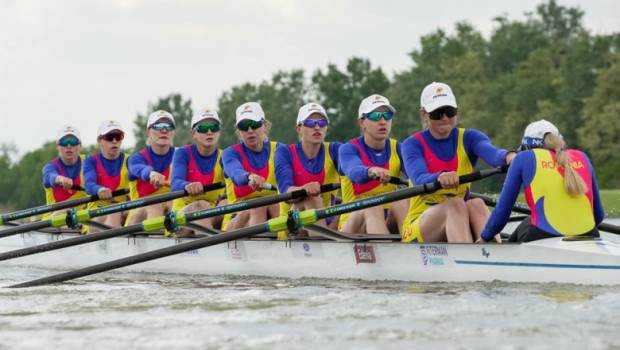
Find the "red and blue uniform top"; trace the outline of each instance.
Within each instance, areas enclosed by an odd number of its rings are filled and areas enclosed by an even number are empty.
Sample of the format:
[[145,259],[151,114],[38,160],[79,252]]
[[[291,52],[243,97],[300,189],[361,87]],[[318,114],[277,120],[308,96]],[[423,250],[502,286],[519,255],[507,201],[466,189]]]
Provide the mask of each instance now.
[[55,186],[55,179],[60,175],[72,179],[75,186],[82,186],[82,156],[80,156],[75,164],[71,165],[67,165],[58,157],[47,163],[42,170],[42,179],[43,185],[46,190],[46,199],[48,204],[62,201],[76,197],[75,196],[78,191],[65,189],[59,186]]
[[85,160],[84,167],[84,175],[85,183],[84,188],[89,195],[96,195],[101,188],[106,187],[114,191],[115,190],[123,187],[128,181],[128,179],[122,179],[126,168],[125,159],[126,155],[122,152],[116,159],[112,160],[107,159],[100,153],[90,156]]
[[525,189],[525,197],[532,214],[530,220],[531,224],[552,236],[575,235],[586,233],[602,222],[604,218],[604,212],[600,198],[594,169],[588,157],[583,152],[576,150],[566,150],[570,158],[570,163],[586,185],[586,191],[584,195],[570,196],[564,188],[563,169],[557,166],[555,159],[555,152],[539,148],[520,152],[513,160],[508,171],[499,200],[488,221],[481,235],[484,240],[488,241],[501,231],[507,222],[521,188]]
[[[321,146],[320,150],[315,158],[308,158],[303,151],[301,141],[295,144],[289,145],[278,145],[275,157],[275,173],[278,186],[280,193],[285,193],[292,186],[301,186],[312,181],[316,181],[322,184],[324,183],[318,179],[322,178],[325,179],[325,147]],[[329,143],[329,156],[333,162],[337,170],[338,162],[338,153],[341,143],[335,142]]]
[[185,186],[192,182],[200,182],[205,185],[213,182],[214,171],[217,164],[219,149],[207,156],[203,156],[199,153],[196,144],[183,146],[176,150],[173,159],[172,168],[175,170],[172,172],[171,185],[172,191],[184,190]]
[[[373,164],[377,166],[384,166],[388,164],[392,155],[392,148],[390,145],[390,139],[385,141],[386,145],[384,149],[378,150],[369,147],[365,142],[363,136],[353,139],[348,142],[341,145],[339,149],[338,160],[338,165],[340,174],[345,176],[354,184],[365,184],[372,180],[368,176],[368,170],[370,166],[364,162],[359,152],[364,151],[363,155]],[[397,142],[396,147],[397,154],[402,163],[402,159],[401,144]],[[406,171],[402,171],[404,172],[406,176]]]
[[174,147],[171,147],[167,153],[163,155],[156,154],[149,145],[148,146],[133,154],[128,159],[129,180],[134,181],[138,197],[144,197],[159,191],[156,188],[150,184],[150,172],[155,171],[163,175],[169,180],[170,169],[175,151]]

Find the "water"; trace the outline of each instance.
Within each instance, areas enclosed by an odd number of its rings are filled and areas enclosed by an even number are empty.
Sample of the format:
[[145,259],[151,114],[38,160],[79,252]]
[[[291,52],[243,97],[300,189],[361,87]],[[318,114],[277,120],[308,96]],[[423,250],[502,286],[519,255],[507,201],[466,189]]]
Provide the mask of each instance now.
[[[22,289],[0,289],[0,350],[17,348],[110,349],[132,348],[147,349],[344,349],[462,348],[503,349],[535,349],[554,348],[577,349],[604,349],[620,347],[620,287],[601,287],[549,284],[471,283],[466,284],[342,281],[311,279],[294,280],[277,278],[151,274],[107,273],[60,285]],[[56,270],[0,266],[0,287],[48,275]]]

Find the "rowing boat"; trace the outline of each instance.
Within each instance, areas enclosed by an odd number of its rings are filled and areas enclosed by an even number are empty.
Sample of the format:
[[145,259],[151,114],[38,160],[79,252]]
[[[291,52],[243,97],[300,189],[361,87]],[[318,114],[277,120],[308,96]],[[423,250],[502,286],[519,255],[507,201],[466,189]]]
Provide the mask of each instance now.
[[[485,244],[404,244],[399,242],[335,240],[299,240],[279,241],[271,239],[253,239],[233,241],[124,268],[120,271],[215,275],[248,275],[293,278],[319,278],[377,280],[393,280],[419,282],[472,282],[477,281],[542,282],[612,285],[620,285],[620,242],[611,235],[604,234],[600,240],[568,241],[558,237],[527,243]],[[159,236],[132,235],[110,239],[56,251],[5,261],[2,265],[41,267],[64,270],[82,268],[87,266],[166,247],[191,239],[172,239]],[[0,253],[76,236],[72,233],[52,234],[32,231],[0,240]]]

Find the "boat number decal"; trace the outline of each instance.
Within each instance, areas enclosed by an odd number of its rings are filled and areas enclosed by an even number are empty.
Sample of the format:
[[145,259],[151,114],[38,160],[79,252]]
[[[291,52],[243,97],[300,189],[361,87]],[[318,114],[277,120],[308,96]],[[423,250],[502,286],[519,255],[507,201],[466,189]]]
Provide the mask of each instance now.
[[482,256],[486,257],[484,258],[489,258],[490,254],[490,252],[486,250],[487,249],[483,247],[481,250],[482,252]]
[[419,246],[422,262],[424,266],[440,266],[447,265],[443,258],[447,258],[449,254],[448,255],[447,247],[443,245],[421,245]]
[[376,263],[376,258],[373,245],[359,244],[355,244],[354,249],[356,264],[365,263]]

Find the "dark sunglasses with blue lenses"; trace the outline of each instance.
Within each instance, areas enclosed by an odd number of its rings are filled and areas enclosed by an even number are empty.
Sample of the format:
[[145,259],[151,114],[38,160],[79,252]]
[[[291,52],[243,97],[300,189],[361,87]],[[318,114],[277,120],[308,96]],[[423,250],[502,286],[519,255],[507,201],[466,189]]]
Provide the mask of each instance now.
[[449,118],[454,118],[457,114],[457,109],[453,107],[449,106],[445,106],[437,109],[429,113],[429,118],[433,120],[440,120],[444,115]]
[[237,124],[237,128],[242,131],[247,131],[251,128],[253,130],[255,130],[263,126],[263,121],[256,121],[248,119],[243,120]]
[[175,130],[175,126],[169,123],[164,122],[160,122],[151,126],[150,128],[157,131],[167,131],[169,132]]
[[365,114],[365,118],[372,121],[377,122],[381,120],[382,118],[386,121],[393,119],[394,115],[395,114],[391,111],[386,111],[380,112],[378,111],[375,111]]
[[323,128],[325,127],[329,124],[327,119],[305,119],[302,124],[304,126],[310,128],[315,128],[317,125],[319,128]]
[[80,145],[80,140],[73,136],[65,136],[58,141],[58,145],[64,147],[71,147]]

